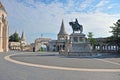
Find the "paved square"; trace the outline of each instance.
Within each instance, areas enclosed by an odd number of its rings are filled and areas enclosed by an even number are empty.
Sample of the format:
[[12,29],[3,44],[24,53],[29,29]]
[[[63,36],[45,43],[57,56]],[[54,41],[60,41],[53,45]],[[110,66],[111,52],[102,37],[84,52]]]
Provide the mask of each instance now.
[[[91,57],[87,58],[73,57],[63,56],[59,56],[58,53],[19,53],[14,55],[10,57],[9,58],[16,61],[27,63],[29,63],[28,65],[23,64],[25,65],[16,64],[11,62],[9,62],[3,59],[6,55],[11,54],[10,53],[6,54],[0,54],[1,60],[0,65],[2,65],[0,68],[0,80],[19,80],[23,79],[24,80],[49,80],[47,79],[52,80],[88,80],[120,80],[120,62],[119,64],[120,59],[119,57],[115,57],[109,58],[111,57],[103,58],[93,58]],[[30,64],[34,64],[37,66],[33,66],[29,65]],[[39,65],[42,65],[42,67],[39,67]],[[57,69],[57,68],[61,68],[62,69]],[[7,75],[4,75],[5,74]]]

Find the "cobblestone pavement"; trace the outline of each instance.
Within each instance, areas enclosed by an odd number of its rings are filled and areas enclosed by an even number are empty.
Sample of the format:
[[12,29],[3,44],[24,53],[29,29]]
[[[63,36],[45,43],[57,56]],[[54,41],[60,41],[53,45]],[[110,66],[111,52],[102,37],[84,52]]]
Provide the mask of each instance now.
[[10,52],[8,53],[0,53],[0,80],[120,80],[120,72],[107,72],[101,71],[103,72],[95,71],[97,72],[91,71],[83,71],[65,70],[60,70],[54,69],[42,68],[27,66],[13,63],[5,60],[4,57],[11,54],[18,54],[10,57],[10,58],[16,60],[26,62],[26,63],[39,64],[52,66],[56,66],[72,68],[81,68],[98,69],[120,69],[120,59],[119,57],[95,58],[90,57],[84,58],[77,57],[59,56],[58,53],[37,53],[25,52],[21,54],[21,52]]

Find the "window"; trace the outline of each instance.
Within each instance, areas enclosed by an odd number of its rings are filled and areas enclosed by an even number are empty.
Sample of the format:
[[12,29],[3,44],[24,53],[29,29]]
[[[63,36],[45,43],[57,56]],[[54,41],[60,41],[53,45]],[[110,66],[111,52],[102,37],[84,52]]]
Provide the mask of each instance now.
[[74,37],[74,42],[78,42],[78,37]]
[[78,40],[83,41],[83,38],[81,37],[78,38],[80,39]]
[[4,15],[2,15],[2,22],[4,22]]

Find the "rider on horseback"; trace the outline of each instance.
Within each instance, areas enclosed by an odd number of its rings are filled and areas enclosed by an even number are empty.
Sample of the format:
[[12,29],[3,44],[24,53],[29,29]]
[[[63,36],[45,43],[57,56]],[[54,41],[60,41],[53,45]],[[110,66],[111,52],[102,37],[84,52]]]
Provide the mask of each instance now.
[[81,34],[83,32],[83,28],[82,25],[79,24],[77,18],[75,22],[70,22],[68,23],[72,26],[73,32],[74,34],[74,31],[80,31]]

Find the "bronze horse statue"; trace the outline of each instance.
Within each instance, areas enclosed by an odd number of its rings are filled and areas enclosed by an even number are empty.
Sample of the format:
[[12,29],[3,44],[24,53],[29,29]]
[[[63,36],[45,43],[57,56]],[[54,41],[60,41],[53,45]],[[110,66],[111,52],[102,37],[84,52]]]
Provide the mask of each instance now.
[[83,26],[79,24],[77,18],[75,22],[69,22],[69,24],[72,28],[73,30],[73,34],[74,32],[75,31],[80,31],[81,34],[83,31]]

